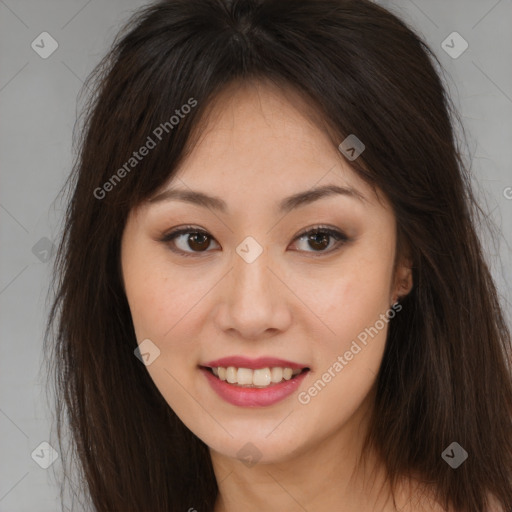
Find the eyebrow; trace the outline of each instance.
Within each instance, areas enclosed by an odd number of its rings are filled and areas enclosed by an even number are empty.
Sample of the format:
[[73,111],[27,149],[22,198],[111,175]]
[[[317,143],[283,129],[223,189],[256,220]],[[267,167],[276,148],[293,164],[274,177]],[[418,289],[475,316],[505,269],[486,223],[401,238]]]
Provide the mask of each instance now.
[[[320,187],[297,193],[282,200],[278,205],[278,212],[282,213],[286,213],[292,210],[312,203],[323,198],[334,195],[341,195],[360,200],[365,200],[364,196],[358,191],[350,187],[344,187],[336,185],[326,185]],[[225,213],[229,210],[226,203],[222,198],[208,195],[203,192],[183,189],[174,188],[168,189],[150,199],[149,203],[156,203],[164,201],[173,200],[183,201]]]

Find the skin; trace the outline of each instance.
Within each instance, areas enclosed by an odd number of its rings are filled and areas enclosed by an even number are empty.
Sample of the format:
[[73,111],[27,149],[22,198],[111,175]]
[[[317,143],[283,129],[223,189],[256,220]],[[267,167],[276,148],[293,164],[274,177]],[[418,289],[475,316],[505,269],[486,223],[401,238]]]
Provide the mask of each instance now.
[[[252,84],[224,92],[218,99],[202,138],[161,191],[171,187],[196,190],[223,198],[229,207],[226,213],[176,200],[148,201],[130,213],[122,239],[121,257],[123,280],[139,343],[148,338],[160,349],[160,355],[146,368],[160,392],[185,425],[209,446],[220,493],[215,512],[250,511],[348,511],[393,510],[378,458],[371,454],[365,469],[356,465],[373,400],[374,386],[385,346],[388,324],[306,405],[299,402],[297,394],[309,388],[349,348],[359,333],[374,325],[399,297],[406,295],[413,286],[409,260],[400,257],[395,271],[396,220],[389,204],[358,177],[324,132],[298,111],[302,100],[290,91],[285,95],[267,84]],[[234,406],[222,400],[212,389],[197,365],[228,355],[272,356],[298,362],[311,369],[297,392],[273,406],[253,408]],[[363,198],[331,195],[282,215],[275,210],[279,201],[290,195],[329,183],[354,188]],[[339,246],[334,238],[327,238],[325,249],[297,238],[302,232],[323,224],[345,233],[350,240]],[[404,510],[443,510],[421,498],[419,492],[405,484],[400,486],[396,504]],[[209,232],[210,240],[195,242],[187,234],[167,243],[160,240],[165,233],[186,225]],[[247,263],[235,250],[248,235],[254,238],[264,250],[253,263]],[[261,452],[258,464],[248,467],[237,458],[238,451],[250,441]],[[171,247],[193,254],[190,258],[173,252]]]

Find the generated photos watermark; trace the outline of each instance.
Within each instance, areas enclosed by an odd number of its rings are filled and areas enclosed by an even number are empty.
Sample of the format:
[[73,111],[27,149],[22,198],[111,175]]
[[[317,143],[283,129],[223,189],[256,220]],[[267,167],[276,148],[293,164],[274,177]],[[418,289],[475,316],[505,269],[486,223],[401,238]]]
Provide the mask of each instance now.
[[329,382],[338,375],[361,350],[367,345],[370,336],[372,340],[386,325],[390,320],[396,316],[396,313],[401,311],[402,307],[400,303],[396,303],[387,310],[385,314],[381,314],[374,325],[366,328],[357,335],[357,340],[353,340],[349,349],[342,355],[338,355],[337,359],[333,363],[322,375],[315,383],[306,390],[299,393],[298,400],[301,404],[306,405],[310,403],[311,399],[318,395],[319,392],[324,389]]
[[100,187],[95,188],[93,194],[96,199],[101,200],[105,198],[108,192],[112,191],[117,184],[151,152],[164,137],[164,134],[170,133],[180,122],[197,104],[197,100],[191,97],[186,104],[175,110],[175,115],[173,115],[166,121],[157,126],[147,138],[145,143],[136,151],[133,152],[131,157]]

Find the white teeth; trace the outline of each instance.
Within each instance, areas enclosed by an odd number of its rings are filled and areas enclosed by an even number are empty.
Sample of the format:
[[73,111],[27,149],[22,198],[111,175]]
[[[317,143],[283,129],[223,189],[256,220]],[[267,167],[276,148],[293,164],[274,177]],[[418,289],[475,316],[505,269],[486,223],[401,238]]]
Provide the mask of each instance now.
[[226,381],[231,384],[236,384],[240,386],[251,387],[266,387],[272,384],[278,383],[283,380],[290,380],[292,377],[301,373],[301,369],[292,370],[291,368],[283,368],[279,367],[267,368],[269,367],[254,370],[246,368],[238,368],[230,366],[226,368],[222,367],[212,368],[212,372],[221,380]]
[[252,379],[252,383],[256,386],[268,386],[271,382],[271,372],[269,368],[265,368],[261,369],[257,369],[253,371]]
[[251,369],[243,368],[239,368],[237,372],[237,378],[236,382],[241,385],[244,385],[253,384],[253,372]]
[[279,367],[275,367],[271,369],[271,378],[272,382],[277,383],[281,381],[283,377],[283,369]]
[[228,367],[226,370],[226,378],[227,382],[232,383],[232,384],[237,382],[237,369],[234,367]]
[[284,368],[283,373],[283,378],[286,380],[290,380],[292,376],[292,372],[293,373],[291,368]]

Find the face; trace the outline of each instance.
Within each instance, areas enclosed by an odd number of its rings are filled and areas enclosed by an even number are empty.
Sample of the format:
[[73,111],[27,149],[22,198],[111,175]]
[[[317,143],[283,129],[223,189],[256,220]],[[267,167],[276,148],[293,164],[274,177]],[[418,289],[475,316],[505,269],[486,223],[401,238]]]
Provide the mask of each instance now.
[[[151,355],[146,369],[164,398],[186,426],[218,454],[239,458],[250,443],[257,448],[261,462],[278,462],[314,448],[327,439],[347,430],[367,407],[381,361],[390,317],[400,313],[389,308],[410,284],[407,267],[399,265],[395,274],[396,221],[389,204],[354,173],[329,138],[294,107],[301,101],[290,94],[283,95],[265,86],[252,84],[221,96],[203,136],[173,177],[152,199],[131,212],[123,234],[121,256],[123,278],[137,339]],[[208,201],[168,192],[200,192],[218,199]],[[311,195],[312,190],[331,186],[330,193]],[[290,371],[282,368],[307,369],[289,379]],[[218,366],[229,370],[215,370],[219,376],[204,368]]]

